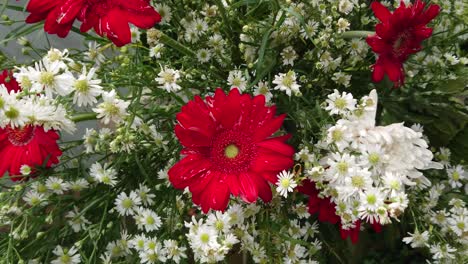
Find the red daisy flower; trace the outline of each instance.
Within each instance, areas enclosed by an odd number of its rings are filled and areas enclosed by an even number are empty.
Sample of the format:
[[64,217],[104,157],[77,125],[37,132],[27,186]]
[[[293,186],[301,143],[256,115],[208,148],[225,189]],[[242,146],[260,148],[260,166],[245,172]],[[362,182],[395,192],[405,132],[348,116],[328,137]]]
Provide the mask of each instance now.
[[285,142],[290,136],[271,137],[282,125],[285,115],[275,116],[276,106],[266,107],[264,95],[252,97],[246,94],[241,95],[237,89],[233,89],[227,96],[219,87],[213,96],[207,96],[204,101],[199,95],[185,105],[177,116],[178,123],[175,128],[175,133],[184,148],[180,153],[186,156],[169,170],[169,179],[175,188],[182,189],[188,187],[192,194],[193,202],[202,207],[203,212],[207,213],[211,209],[224,211],[229,201],[230,195],[239,196],[245,201],[249,203],[255,202],[259,196],[264,202],[269,202],[272,197],[271,187],[268,183],[276,183],[278,172],[293,167],[293,159],[294,149]]
[[33,126],[29,125],[25,127],[13,129],[7,126],[5,129],[0,128],[0,158],[0,179],[8,171],[12,180],[17,181],[23,178],[17,176],[21,174],[20,172],[21,166],[26,165],[32,167],[46,165],[46,167],[50,167],[54,164],[59,163],[58,158],[62,153],[57,144],[57,140],[59,139],[59,135],[53,130],[46,131],[40,126]]
[[13,73],[12,71],[4,70],[0,75],[0,84],[4,84],[8,91],[8,92],[12,91],[16,92],[20,90],[21,89],[18,83],[14,77],[13,78]]
[[376,24],[376,34],[372,36],[367,37],[366,41],[375,53],[379,55],[377,60],[373,67],[373,74],[372,78],[374,82],[380,82],[386,74],[389,78],[397,87],[404,83],[404,72],[403,63],[408,59],[409,55],[416,53],[422,49],[421,45],[422,41],[428,38],[432,35],[432,28],[425,27],[429,22],[438,15],[440,8],[438,5],[430,4],[427,9],[421,0],[416,0],[414,4],[405,5],[403,0],[397,9],[392,13],[384,6],[379,2],[372,2],[371,7],[375,15],[382,23]]
[[[355,227],[347,230],[343,229],[340,222],[340,217],[336,213],[335,204],[331,202],[329,198],[321,198],[318,196],[319,192],[316,188],[314,183],[310,181],[304,181],[301,186],[298,187],[298,191],[309,196],[308,206],[308,210],[311,215],[317,213],[318,213],[318,220],[321,222],[328,222],[332,224],[339,224],[341,239],[346,240],[349,236],[353,244],[357,243],[358,241],[361,223],[359,220],[354,223]],[[375,223],[371,225],[375,232],[380,233],[382,227],[379,223]]]
[[[59,135],[53,130],[46,131],[40,126],[33,126],[29,125],[22,128],[16,128],[14,129],[9,126],[0,129],[0,179],[8,171],[12,180],[16,181],[21,179],[21,177],[17,177],[20,173],[21,166],[26,165],[32,167],[45,165],[50,168],[53,164],[58,164],[58,158],[62,153],[56,141],[59,139]],[[0,84],[5,85],[8,91],[17,91],[22,90],[10,71],[4,70],[0,76]]]
[[110,39],[116,45],[120,47],[131,42],[131,35],[129,22],[140,28],[147,29],[152,27],[161,20],[160,14],[150,5],[149,0],[60,0],[31,0],[28,4],[26,10],[31,13],[26,20],[27,23],[34,23],[45,20],[44,30],[50,34],[56,34],[60,37],[66,37],[76,19],[83,22],[80,28],[80,32],[87,32],[93,27],[99,36],[104,36]]

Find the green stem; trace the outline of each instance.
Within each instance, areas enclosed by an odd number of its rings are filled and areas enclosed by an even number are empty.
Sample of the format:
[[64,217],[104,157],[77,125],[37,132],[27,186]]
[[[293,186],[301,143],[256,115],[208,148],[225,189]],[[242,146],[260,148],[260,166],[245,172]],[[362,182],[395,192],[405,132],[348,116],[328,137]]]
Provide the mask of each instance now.
[[76,123],[79,122],[91,120],[96,120],[97,118],[96,113],[82,113],[84,114],[79,114],[72,117],[71,120]]
[[345,39],[360,38],[365,38],[369,36],[370,35],[374,35],[375,33],[376,32],[368,31],[348,31],[341,34],[341,37]]
[[192,56],[195,57],[196,55],[194,52],[179,42],[165,34],[160,31],[160,41],[164,44],[173,48],[181,53],[182,53],[188,56]]

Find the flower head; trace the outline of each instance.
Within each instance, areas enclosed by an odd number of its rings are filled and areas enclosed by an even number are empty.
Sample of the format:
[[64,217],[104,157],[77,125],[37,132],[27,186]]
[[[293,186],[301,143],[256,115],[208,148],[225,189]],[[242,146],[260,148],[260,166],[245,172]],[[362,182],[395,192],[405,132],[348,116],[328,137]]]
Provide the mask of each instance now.
[[214,96],[208,96],[204,100],[198,96],[183,107],[181,112],[177,116],[178,123],[174,131],[184,148],[182,154],[187,156],[169,170],[169,179],[175,188],[182,189],[189,187],[195,204],[201,205],[203,211],[207,213],[210,209],[219,210],[225,210],[231,194],[239,196],[245,201],[251,203],[256,201],[258,197],[268,202],[273,197],[268,182],[276,184],[278,172],[290,168],[293,164],[294,149],[285,143],[287,136],[277,137],[271,137],[281,126],[286,115],[275,116],[277,108],[265,106],[265,97],[260,95],[253,98],[248,94],[241,95],[238,89],[233,89],[227,96],[221,89],[217,89]]
[[421,50],[421,42],[432,35],[432,29],[425,26],[438,15],[440,8],[438,5],[430,4],[426,10],[425,5],[421,0],[416,0],[414,4],[406,4],[402,1],[399,7],[392,13],[384,6],[379,2],[375,1],[370,5],[375,15],[381,22],[376,25],[376,35],[370,36],[366,39],[367,43],[371,46],[372,50],[379,55],[377,61],[373,67],[373,74],[372,78],[375,83],[383,80],[385,73],[396,86],[402,85],[404,81],[404,74],[403,63],[408,59],[409,55],[416,53]]

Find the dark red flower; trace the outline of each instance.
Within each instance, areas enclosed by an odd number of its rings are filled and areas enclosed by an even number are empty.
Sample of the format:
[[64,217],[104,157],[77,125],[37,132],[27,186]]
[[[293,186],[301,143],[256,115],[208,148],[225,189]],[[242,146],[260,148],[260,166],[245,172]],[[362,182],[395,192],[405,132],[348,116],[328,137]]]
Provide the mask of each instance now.
[[[45,165],[46,167],[50,167],[54,164],[59,163],[58,158],[62,153],[57,143],[59,136],[54,130],[45,131],[42,126],[33,126],[29,125],[21,128],[12,128],[8,126],[0,129],[0,179],[7,171],[13,181],[21,180],[20,173],[21,166],[26,165],[32,167]],[[13,76],[11,71],[4,70],[0,76],[0,84],[5,85],[8,91],[20,91],[21,89],[15,78]]]
[[237,89],[233,89],[227,96],[219,87],[213,96],[208,96],[204,100],[198,96],[184,106],[177,116],[178,123],[175,128],[175,133],[184,148],[180,154],[187,155],[169,170],[169,179],[175,188],[182,189],[189,187],[194,203],[201,206],[205,213],[211,209],[225,211],[231,195],[239,196],[245,201],[249,203],[255,202],[259,196],[265,202],[271,201],[272,195],[271,188],[268,182],[275,183],[279,172],[293,166],[293,159],[294,149],[285,142],[290,136],[271,137],[282,125],[285,115],[276,116],[276,106],[266,107],[264,95],[252,97],[246,94],[241,95]]
[[376,34],[372,36],[367,37],[366,41],[375,53],[379,55],[377,60],[373,67],[373,74],[372,78],[375,83],[383,80],[385,73],[393,83],[397,86],[403,85],[405,77],[403,63],[408,59],[409,55],[416,53],[422,49],[421,45],[422,41],[428,38],[432,35],[432,28],[425,27],[429,22],[439,14],[441,8],[437,5],[432,4],[425,8],[425,4],[420,0],[416,0],[414,4],[409,4],[407,7],[402,0],[399,7],[392,13],[384,6],[379,2],[375,1],[370,5],[375,15],[382,23],[376,24]]
[[143,29],[147,29],[152,27],[157,23],[161,21],[161,17],[157,11],[149,4],[150,0],[45,0],[31,0],[28,4],[26,10],[31,13],[26,20],[27,23],[34,23],[45,20],[44,30],[50,34],[56,34],[60,37],[66,37],[76,19],[82,22],[80,29],[81,32],[86,32],[93,28],[101,36],[107,37],[118,46],[122,46],[131,42],[131,35],[129,23]]
[[18,91],[21,89],[18,83],[14,77],[13,76],[13,72],[11,71],[5,70],[4,69],[0,75],[0,84],[4,84],[8,91],[8,92],[13,91],[17,92]]
[[[346,240],[349,236],[353,244],[357,243],[358,241],[361,224],[359,220],[354,223],[355,227],[347,230],[342,228],[340,221],[340,217],[336,213],[335,204],[331,202],[329,198],[321,198],[318,196],[319,192],[316,188],[314,183],[310,181],[304,181],[301,186],[298,187],[298,191],[304,194],[309,195],[308,210],[310,214],[318,213],[318,220],[321,222],[328,222],[332,224],[339,224],[341,239]],[[381,232],[381,224],[375,223],[371,225],[375,232]]]

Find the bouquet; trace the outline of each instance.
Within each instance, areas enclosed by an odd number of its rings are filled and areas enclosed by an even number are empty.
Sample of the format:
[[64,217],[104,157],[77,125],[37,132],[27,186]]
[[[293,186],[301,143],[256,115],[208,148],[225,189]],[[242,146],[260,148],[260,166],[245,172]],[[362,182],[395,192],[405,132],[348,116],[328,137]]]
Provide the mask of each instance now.
[[[303,263],[468,263],[468,100],[467,80],[468,15],[465,0],[430,1],[286,0],[273,1],[253,0],[174,1],[130,0],[31,0],[23,2],[6,1],[1,9],[3,41],[24,56],[24,61],[0,49],[0,263]],[[76,46],[60,48],[63,39],[77,38]]]

